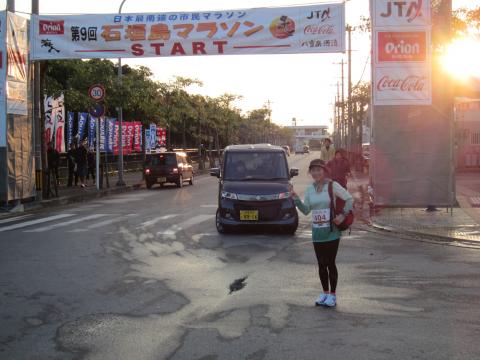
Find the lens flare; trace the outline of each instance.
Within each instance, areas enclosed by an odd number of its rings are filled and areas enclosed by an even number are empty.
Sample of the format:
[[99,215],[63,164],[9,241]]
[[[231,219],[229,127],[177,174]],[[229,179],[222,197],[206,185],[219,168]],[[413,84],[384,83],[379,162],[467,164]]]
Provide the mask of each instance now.
[[444,55],[442,57],[442,65],[454,78],[460,81],[465,81],[470,79],[473,77],[480,78],[480,40],[472,38],[462,38],[464,39],[459,39],[451,43],[447,48]]

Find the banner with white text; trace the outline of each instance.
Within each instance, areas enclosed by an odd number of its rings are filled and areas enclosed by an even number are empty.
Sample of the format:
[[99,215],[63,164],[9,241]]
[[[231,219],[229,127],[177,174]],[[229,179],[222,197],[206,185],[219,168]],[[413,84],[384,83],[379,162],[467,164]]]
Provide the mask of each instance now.
[[123,58],[207,55],[278,54],[309,53],[332,53],[345,51],[345,6],[343,2],[302,6],[262,8],[218,11],[118,14],[72,15],[32,15],[32,46],[30,55],[32,60],[41,60],[79,58]]

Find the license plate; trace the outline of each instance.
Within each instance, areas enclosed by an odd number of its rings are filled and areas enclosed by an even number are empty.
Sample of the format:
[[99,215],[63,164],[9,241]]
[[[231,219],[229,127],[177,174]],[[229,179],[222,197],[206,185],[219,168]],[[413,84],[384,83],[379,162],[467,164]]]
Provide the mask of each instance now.
[[240,220],[245,221],[258,221],[258,210],[240,210]]
[[165,182],[166,182],[166,178],[164,177],[161,177],[157,178],[157,181],[162,183]]

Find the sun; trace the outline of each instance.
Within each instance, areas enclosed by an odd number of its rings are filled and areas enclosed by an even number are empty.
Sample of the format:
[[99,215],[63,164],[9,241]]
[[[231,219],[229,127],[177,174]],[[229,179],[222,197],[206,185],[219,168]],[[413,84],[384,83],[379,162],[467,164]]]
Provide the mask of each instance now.
[[442,57],[442,65],[456,80],[465,81],[475,77],[480,79],[480,40],[469,37],[456,40],[449,45],[446,50],[445,53]]

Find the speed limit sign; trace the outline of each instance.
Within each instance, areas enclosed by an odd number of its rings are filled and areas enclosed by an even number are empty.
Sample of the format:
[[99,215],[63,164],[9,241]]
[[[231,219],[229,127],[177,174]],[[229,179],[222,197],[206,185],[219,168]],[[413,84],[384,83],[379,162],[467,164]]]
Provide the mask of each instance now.
[[105,87],[99,84],[95,84],[90,87],[88,91],[88,94],[91,99],[98,102],[103,100],[105,96]]

